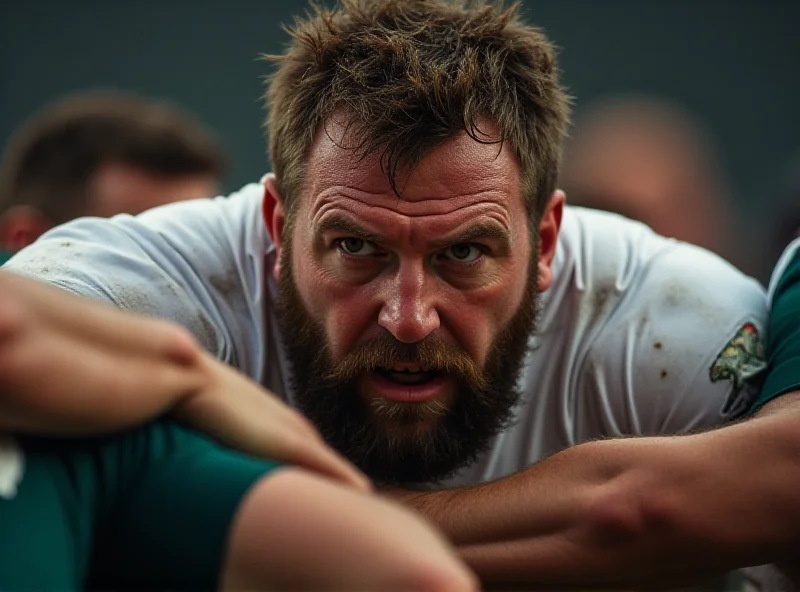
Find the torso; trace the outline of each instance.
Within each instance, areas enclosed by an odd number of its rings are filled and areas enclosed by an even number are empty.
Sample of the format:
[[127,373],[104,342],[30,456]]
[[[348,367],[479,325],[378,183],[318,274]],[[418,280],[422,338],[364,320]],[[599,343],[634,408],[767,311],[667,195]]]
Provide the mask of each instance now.
[[[566,207],[554,267],[555,282],[543,296],[543,311],[521,379],[522,395],[514,425],[496,437],[490,450],[447,484],[467,484],[501,477],[519,470],[554,452],[589,439],[628,435],[679,433],[720,423],[741,411],[753,394],[748,388],[733,389],[730,380],[711,381],[710,369],[733,336],[748,322],[761,332],[766,312],[764,289],[720,259],[698,248],[660,237],[642,225],[609,213]],[[217,357],[235,366],[291,404],[289,366],[283,352],[275,307],[276,285],[271,273],[275,253],[264,228],[261,214],[262,186],[253,184],[231,197],[169,205],[133,218],[124,215],[109,221],[83,220],[52,231],[9,263],[11,269],[31,274],[71,290],[184,324]]]

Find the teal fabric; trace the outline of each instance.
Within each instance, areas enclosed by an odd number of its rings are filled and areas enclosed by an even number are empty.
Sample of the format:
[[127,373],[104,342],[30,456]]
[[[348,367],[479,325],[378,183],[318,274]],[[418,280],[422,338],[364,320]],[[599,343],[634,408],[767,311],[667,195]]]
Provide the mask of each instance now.
[[0,485],[11,467],[9,457],[22,458],[18,487],[12,494],[0,487],[0,591],[32,592],[96,590],[217,590],[229,529],[242,499],[252,484],[279,466],[226,449],[197,433],[169,422],[160,421],[113,437],[77,439],[6,437],[0,441]]
[[768,329],[767,349],[769,366],[769,373],[761,393],[753,408],[753,413],[766,403],[785,393],[800,389],[800,249],[797,249],[778,281],[772,299]]

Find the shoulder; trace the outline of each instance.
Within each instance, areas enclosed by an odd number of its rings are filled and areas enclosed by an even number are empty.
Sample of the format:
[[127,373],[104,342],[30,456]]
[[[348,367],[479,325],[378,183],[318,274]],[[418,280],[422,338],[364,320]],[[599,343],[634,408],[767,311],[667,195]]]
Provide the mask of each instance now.
[[[720,257],[702,248],[658,235],[646,226],[617,215],[583,208],[566,208],[554,267],[554,290],[561,298],[545,295],[547,301],[561,302],[565,299],[581,302],[578,313],[604,322],[650,311],[659,313],[653,318],[642,316],[641,321],[658,322],[704,318],[706,323],[722,327],[737,323],[743,318],[753,318],[762,324],[766,313],[766,295],[763,287]],[[587,303],[598,305],[587,311]],[[687,329],[683,325],[675,330]]]
[[251,284],[260,280],[261,261],[255,254],[264,252],[260,186],[252,185],[231,196],[182,202],[156,208],[138,216],[121,215],[110,219],[84,218],[53,229],[36,242],[13,257],[6,266],[10,270],[37,278],[78,294],[106,301],[121,308],[168,319],[182,324],[194,334],[207,349],[219,355],[225,347],[223,333],[227,330],[219,311],[255,289]]
[[555,273],[564,290],[585,298],[595,296],[597,291],[606,291],[614,302],[601,313],[604,321],[621,320],[636,314],[651,312],[658,314],[641,316],[640,320],[672,326],[666,333],[679,333],[688,329],[686,321],[701,321],[702,325],[719,327],[723,334],[732,326],[739,326],[743,320],[751,320],[762,326],[766,316],[766,293],[760,283],[744,274],[722,258],[702,248],[658,235],[644,225],[613,214],[571,207],[565,214],[564,233],[558,245],[562,252]]
[[199,199],[170,204],[152,209],[136,217],[122,216],[112,219],[134,232],[140,231],[147,234],[158,235],[168,240],[172,246],[195,248],[203,247],[210,249],[234,242],[248,230],[259,230],[263,228],[262,204],[264,187],[259,184],[249,184],[239,191],[229,195],[208,199]]
[[580,388],[626,420],[628,433],[668,433],[712,425],[741,413],[755,395],[755,389],[765,367],[762,342],[766,320],[766,295],[762,286],[719,257],[699,247],[661,237],[643,225],[615,215],[576,209],[567,228],[566,244],[572,249],[567,265],[572,279],[564,289],[566,300],[574,302],[573,313],[583,317],[578,325],[583,343]]

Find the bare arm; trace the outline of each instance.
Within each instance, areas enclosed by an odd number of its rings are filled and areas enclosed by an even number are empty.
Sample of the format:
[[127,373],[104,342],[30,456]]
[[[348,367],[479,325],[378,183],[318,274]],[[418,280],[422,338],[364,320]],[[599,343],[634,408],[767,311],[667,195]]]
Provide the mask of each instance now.
[[191,426],[229,446],[259,456],[302,465],[365,489],[368,485],[366,478],[325,444],[307,420],[249,379],[205,353],[185,330],[168,322],[125,312],[0,269],[0,432],[19,432],[52,435],[76,435],[110,433],[130,428],[169,412]]
[[445,540],[420,517],[400,506],[374,496],[353,491],[297,469],[281,469],[266,477],[253,487],[241,504],[229,534],[228,548],[222,576],[222,588],[229,590],[310,590],[436,592],[471,592],[478,589],[476,580]]
[[39,282],[0,270],[0,431],[29,431],[48,434],[77,434],[111,432],[134,426],[167,410],[186,399],[203,385],[200,349],[186,332],[166,322],[122,313],[109,306],[80,298]]
[[509,478],[476,487],[405,496],[407,502],[423,512],[447,533],[469,565],[486,581],[552,585],[611,586],[672,585],[691,582],[735,567],[781,561],[800,545],[800,392],[778,398],[749,421],[698,435],[597,441],[573,447]]

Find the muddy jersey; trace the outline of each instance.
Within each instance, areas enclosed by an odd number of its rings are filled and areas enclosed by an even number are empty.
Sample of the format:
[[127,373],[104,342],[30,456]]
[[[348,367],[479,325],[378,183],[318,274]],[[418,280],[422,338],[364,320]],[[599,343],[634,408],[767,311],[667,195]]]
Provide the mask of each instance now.
[[[742,413],[754,400],[764,365],[762,337],[766,313],[764,288],[720,258],[700,248],[656,235],[648,227],[613,214],[566,206],[553,267],[554,283],[543,295],[542,312],[519,380],[522,394],[512,425],[495,437],[490,448],[475,463],[461,470],[448,484],[468,484],[509,475],[554,452],[590,439],[631,435],[677,434],[721,423]],[[5,268],[44,280],[73,292],[109,302],[119,307],[176,321],[191,331],[204,347],[292,404],[290,369],[282,344],[276,311],[277,286],[271,272],[276,254],[262,220],[263,186],[252,184],[227,197],[170,204],[135,216],[121,215],[111,219],[86,218],[58,227],[12,258]]]

